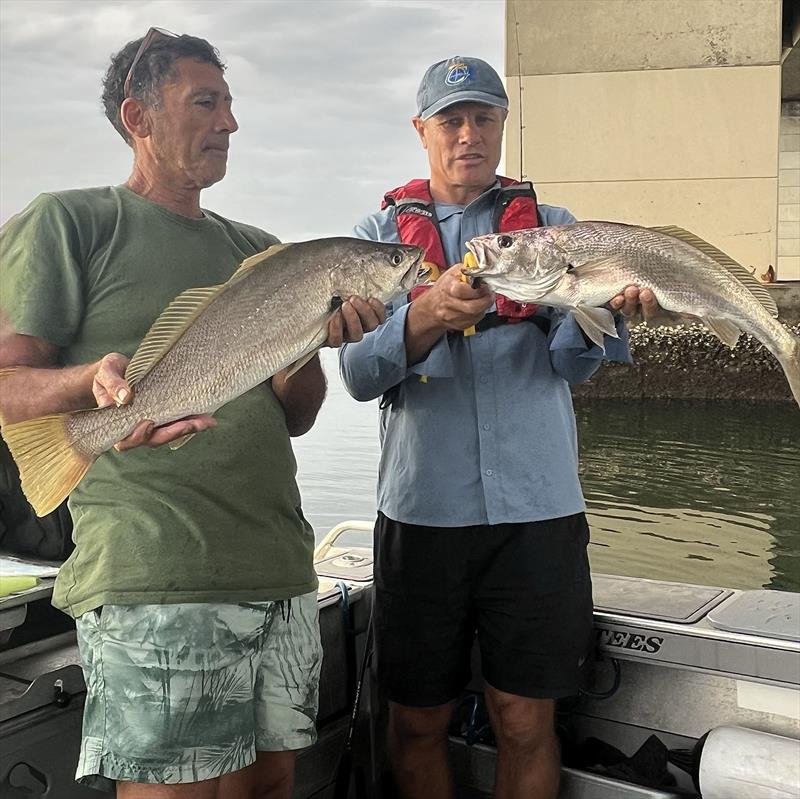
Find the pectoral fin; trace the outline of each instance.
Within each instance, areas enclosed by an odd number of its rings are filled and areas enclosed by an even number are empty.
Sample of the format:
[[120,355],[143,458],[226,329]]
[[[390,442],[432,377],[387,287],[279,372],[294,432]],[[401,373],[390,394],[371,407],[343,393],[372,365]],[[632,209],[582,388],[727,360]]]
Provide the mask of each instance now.
[[319,348],[316,348],[304,355],[292,364],[286,374],[287,379],[295,374],[317,355]]
[[585,305],[579,305],[572,310],[579,326],[590,340],[599,346],[603,348],[604,335],[619,338],[614,321],[614,316],[609,310]]
[[609,270],[624,270],[626,265],[624,259],[620,256],[616,254],[611,256],[607,256],[587,261],[577,266],[571,267],[569,271],[576,277],[585,280],[591,277],[605,276]]
[[728,347],[733,348],[737,343],[742,331],[736,324],[726,319],[718,318],[702,318],[701,320],[704,325]]

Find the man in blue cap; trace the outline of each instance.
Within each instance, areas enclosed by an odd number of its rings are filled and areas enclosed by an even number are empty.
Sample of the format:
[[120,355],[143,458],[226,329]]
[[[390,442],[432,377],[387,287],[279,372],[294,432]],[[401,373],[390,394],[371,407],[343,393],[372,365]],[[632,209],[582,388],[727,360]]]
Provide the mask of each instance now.
[[[496,70],[478,58],[456,57],[432,65],[423,77],[412,122],[429,159],[430,178],[413,181],[386,194],[382,209],[356,226],[355,235],[369,240],[418,243],[443,273],[434,284],[390,305],[385,323],[341,351],[341,374],[350,393],[362,402],[382,396],[381,449],[375,541],[376,638],[379,673],[390,699],[389,751],[399,792],[404,799],[451,797],[452,783],[447,764],[447,732],[454,704],[470,679],[470,655],[476,631],[481,653],[486,703],[498,745],[496,798],[557,796],[560,756],[554,730],[555,699],[578,692],[580,667],[590,651],[592,636],[592,594],[587,549],[589,534],[579,479],[576,431],[569,386],[591,377],[603,359],[629,360],[625,325],[618,321],[620,340],[606,339],[604,349],[586,340],[571,315],[509,299],[462,281],[464,243],[476,235],[576,221],[567,210],[538,203],[532,185],[496,176],[509,100]],[[610,304],[624,315],[634,315],[640,303],[638,288],[630,287]],[[656,310],[652,293],[641,291],[645,314]]]

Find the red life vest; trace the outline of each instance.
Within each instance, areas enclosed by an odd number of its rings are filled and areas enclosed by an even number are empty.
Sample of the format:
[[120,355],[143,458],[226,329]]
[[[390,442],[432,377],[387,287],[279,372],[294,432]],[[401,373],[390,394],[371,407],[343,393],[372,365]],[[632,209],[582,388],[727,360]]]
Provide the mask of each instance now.
[[[425,260],[435,263],[443,271],[448,268],[433,199],[431,195],[428,180],[416,179],[386,194],[381,207],[395,206],[399,236],[402,243],[417,245],[425,249]],[[493,211],[492,224],[494,232],[508,232],[541,226],[536,197],[531,182],[521,183],[509,178],[498,176],[501,188],[497,194]],[[516,302],[498,293],[496,299],[497,314],[512,322],[531,316],[536,312],[537,305]],[[411,291],[412,300],[430,287],[421,285]]]

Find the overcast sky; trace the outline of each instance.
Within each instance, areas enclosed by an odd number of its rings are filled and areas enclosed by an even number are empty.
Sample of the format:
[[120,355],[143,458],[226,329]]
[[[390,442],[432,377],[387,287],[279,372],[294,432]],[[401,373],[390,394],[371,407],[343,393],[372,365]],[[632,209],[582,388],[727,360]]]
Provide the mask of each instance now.
[[383,191],[425,173],[427,163],[409,120],[414,113],[416,89],[427,65],[455,54],[483,57],[503,73],[504,0],[148,0],[0,0],[0,222],[4,222],[42,191],[122,183],[130,173],[131,153],[99,108],[100,83],[110,55],[153,25],[209,39],[225,60],[240,130],[233,136],[227,178],[203,194],[202,204],[227,216],[265,228],[286,241],[349,233],[356,220],[376,209]]

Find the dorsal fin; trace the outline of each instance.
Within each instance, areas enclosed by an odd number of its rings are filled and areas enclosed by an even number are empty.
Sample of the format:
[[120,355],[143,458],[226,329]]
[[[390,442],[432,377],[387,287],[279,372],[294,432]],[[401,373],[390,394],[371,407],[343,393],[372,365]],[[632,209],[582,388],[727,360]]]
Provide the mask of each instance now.
[[265,260],[277,254],[291,245],[290,243],[278,243],[270,246],[267,250],[255,254],[245,259],[227,282],[227,285],[233,284],[242,278],[254,268]]
[[723,252],[698,236],[677,226],[657,226],[649,229],[678,239],[692,246],[711,258],[726,269],[733,276],[742,283],[773,317],[778,317],[778,310],[774,300],[768,289],[740,264]]
[[177,296],[155,321],[137,349],[126,370],[125,377],[130,386],[136,386],[160,361],[204,310],[222,293],[229,287],[243,278],[262,262],[290,245],[276,244],[266,250],[246,258],[226,283],[214,286],[189,289]]
[[192,323],[224,289],[226,284],[216,286],[196,288],[185,291],[176,297],[155,321],[137,349],[126,370],[125,377],[130,386],[135,386],[152,370],[179,339]]

